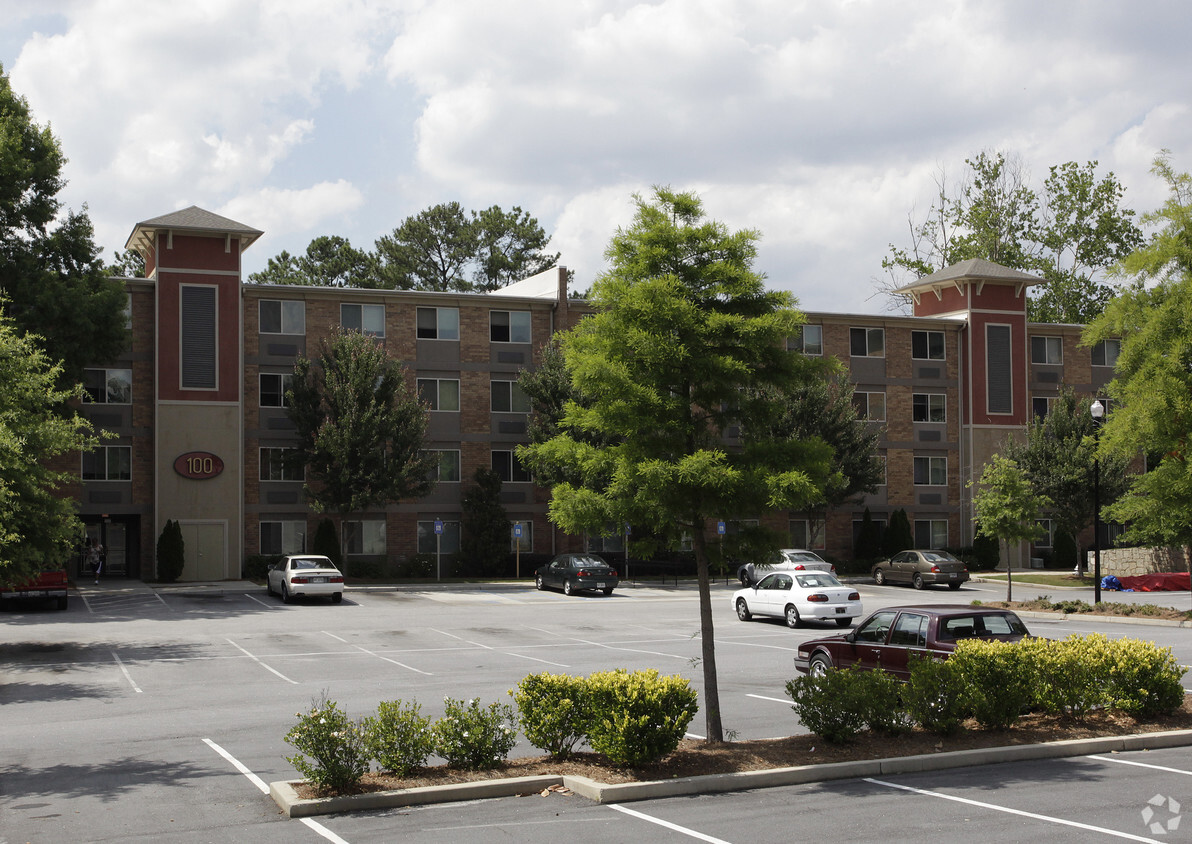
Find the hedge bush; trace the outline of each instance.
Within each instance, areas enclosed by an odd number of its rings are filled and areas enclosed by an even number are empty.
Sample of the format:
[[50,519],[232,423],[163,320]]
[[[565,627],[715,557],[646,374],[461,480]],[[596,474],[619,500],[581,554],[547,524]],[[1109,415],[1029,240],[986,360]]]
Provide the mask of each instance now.
[[868,672],[853,668],[846,670],[831,670],[821,676],[800,676],[787,683],[786,692],[792,698],[801,723],[813,733],[834,744],[848,743],[867,725],[867,715],[874,709],[867,697],[871,687],[867,680]]
[[496,767],[506,758],[516,742],[515,718],[511,707],[495,702],[482,709],[478,697],[466,702],[446,697],[445,702],[445,715],[434,723],[431,728],[437,753],[444,758],[450,767],[469,770],[484,770]]
[[911,653],[909,660],[909,678],[903,694],[903,701],[912,720],[928,731],[943,735],[952,735],[960,730],[969,713],[968,697],[964,680],[953,662]]
[[687,727],[697,711],[697,693],[691,689],[687,680],[677,675],[661,677],[655,669],[631,672],[619,669],[614,671],[594,673],[587,678],[587,685],[592,714],[588,727],[588,741],[593,750],[603,754],[616,765],[633,766],[653,762],[674,751],[685,734]]
[[419,706],[416,702],[404,703],[401,699],[379,703],[376,715],[364,719],[363,726],[366,747],[382,769],[403,777],[424,764],[435,748],[435,738],[431,728],[431,718],[421,715]]
[[1032,650],[1014,643],[974,639],[960,642],[950,660],[963,683],[967,709],[980,725],[986,729],[1001,730],[1009,727],[1033,704],[1036,688],[1036,672]]
[[325,694],[312,702],[311,709],[307,714],[297,713],[298,723],[285,735],[285,740],[300,752],[286,759],[316,787],[337,790],[341,790],[356,784],[368,770],[370,758],[364,741],[362,728],[339,709],[336,702],[328,700]]
[[517,705],[523,732],[530,744],[547,752],[553,759],[564,759],[570,756],[575,746],[585,738],[591,718],[591,706],[587,679],[546,673],[527,675],[519,684],[516,691],[510,691]]

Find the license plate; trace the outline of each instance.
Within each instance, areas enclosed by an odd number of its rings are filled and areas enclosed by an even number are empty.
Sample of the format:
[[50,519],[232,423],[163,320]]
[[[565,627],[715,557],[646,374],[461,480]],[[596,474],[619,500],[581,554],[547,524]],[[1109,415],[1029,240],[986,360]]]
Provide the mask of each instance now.
[[950,572],[949,576],[952,580],[953,579],[957,578],[957,573],[953,573],[955,572],[951,573]]
[[311,578],[311,583],[323,583],[327,582],[327,578],[325,577],[316,576]]
[[834,611],[838,614],[842,614],[846,611],[846,607],[837,607]]
[[606,584],[603,582],[599,582],[596,584],[596,588],[605,588]]

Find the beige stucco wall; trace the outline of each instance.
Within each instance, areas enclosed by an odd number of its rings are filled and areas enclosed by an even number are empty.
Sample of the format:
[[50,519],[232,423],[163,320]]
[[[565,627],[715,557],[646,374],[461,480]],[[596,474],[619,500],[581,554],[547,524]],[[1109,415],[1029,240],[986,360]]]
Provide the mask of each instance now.
[[[1180,572],[1188,570],[1187,560],[1183,549],[1173,548],[1115,548],[1101,550],[1101,575],[1113,575],[1119,577],[1143,575],[1168,572]],[[1090,572],[1094,571],[1094,553],[1089,550],[1086,554],[1086,570]]]
[[[239,555],[231,549],[239,549],[239,537],[243,534],[241,482],[244,471],[240,441],[240,408],[238,404],[163,402],[157,408],[157,490],[155,537],[159,536],[167,519],[178,520],[183,527],[185,536],[199,529],[203,538],[203,563],[192,557],[194,542],[188,543],[182,580],[207,580],[239,577]],[[198,480],[182,476],[174,470],[174,461],[180,455],[195,451],[209,452],[222,458],[224,471],[215,478]],[[222,539],[213,539],[213,531],[222,534]]]

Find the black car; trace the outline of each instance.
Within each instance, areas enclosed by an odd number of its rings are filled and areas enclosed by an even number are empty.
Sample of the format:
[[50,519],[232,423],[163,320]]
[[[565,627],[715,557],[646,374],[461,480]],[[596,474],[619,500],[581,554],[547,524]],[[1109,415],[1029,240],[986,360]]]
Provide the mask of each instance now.
[[589,553],[570,553],[557,555],[547,564],[536,570],[536,586],[540,591],[550,587],[563,589],[564,594],[570,595],[579,590],[600,590],[606,595],[610,595],[619,582],[618,573],[600,556]]

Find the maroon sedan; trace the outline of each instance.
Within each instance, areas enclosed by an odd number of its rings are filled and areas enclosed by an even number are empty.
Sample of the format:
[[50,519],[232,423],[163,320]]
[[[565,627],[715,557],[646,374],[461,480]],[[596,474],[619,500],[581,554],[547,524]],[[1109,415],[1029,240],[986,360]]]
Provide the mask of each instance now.
[[794,659],[796,670],[819,677],[830,668],[845,668],[856,665],[863,669],[883,668],[903,680],[909,677],[908,660],[911,653],[945,658],[954,651],[958,642],[966,638],[976,638],[1014,642],[1029,635],[1027,628],[1015,613],[1008,610],[967,606],[903,606],[876,610],[847,634],[813,639],[801,644]]

